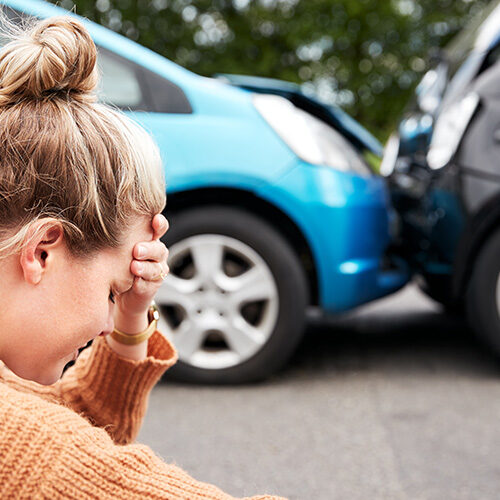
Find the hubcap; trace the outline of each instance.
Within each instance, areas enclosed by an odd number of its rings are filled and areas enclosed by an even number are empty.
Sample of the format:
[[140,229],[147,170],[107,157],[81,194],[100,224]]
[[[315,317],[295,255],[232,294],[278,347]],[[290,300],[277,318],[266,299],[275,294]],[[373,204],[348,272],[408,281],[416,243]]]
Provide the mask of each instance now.
[[278,314],[278,294],[275,280],[265,261],[249,246],[234,238],[213,234],[204,234],[185,239],[169,247],[169,263],[170,272],[157,294],[155,299],[162,311],[159,328],[174,344],[182,361],[196,367],[208,369],[221,369],[241,364],[259,351],[267,342],[274,329]]

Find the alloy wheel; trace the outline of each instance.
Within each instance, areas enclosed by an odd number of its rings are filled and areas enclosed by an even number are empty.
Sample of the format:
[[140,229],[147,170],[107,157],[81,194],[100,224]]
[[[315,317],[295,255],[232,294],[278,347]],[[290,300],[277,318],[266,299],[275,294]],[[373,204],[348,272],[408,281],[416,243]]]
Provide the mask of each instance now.
[[217,234],[201,234],[184,239],[169,246],[169,274],[156,295],[156,300],[162,312],[159,328],[174,344],[183,362],[204,369],[221,369],[239,365],[254,355],[266,344],[274,329],[278,318],[279,302],[276,282],[266,262],[249,246],[234,238]]

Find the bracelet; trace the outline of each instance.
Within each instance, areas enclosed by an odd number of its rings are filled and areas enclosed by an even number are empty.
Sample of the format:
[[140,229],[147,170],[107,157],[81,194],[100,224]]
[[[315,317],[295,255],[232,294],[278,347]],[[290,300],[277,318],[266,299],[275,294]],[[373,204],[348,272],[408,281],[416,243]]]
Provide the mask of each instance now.
[[150,324],[144,331],[137,334],[128,334],[121,331],[115,328],[111,334],[111,338],[122,344],[129,345],[136,345],[141,343],[149,339],[156,330],[159,317],[159,312],[157,306],[153,302],[150,307],[148,311],[148,316],[150,320]]

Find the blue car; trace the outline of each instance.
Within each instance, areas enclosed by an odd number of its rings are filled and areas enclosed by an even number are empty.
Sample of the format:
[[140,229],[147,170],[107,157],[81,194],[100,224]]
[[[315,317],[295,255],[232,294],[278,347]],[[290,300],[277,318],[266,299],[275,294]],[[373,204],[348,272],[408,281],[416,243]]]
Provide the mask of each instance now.
[[[186,381],[206,383],[242,383],[264,378],[283,366],[298,344],[303,333],[307,312],[312,306],[325,313],[340,313],[395,291],[409,280],[405,266],[390,254],[393,215],[384,179],[374,172],[365,158],[367,152],[380,156],[382,147],[367,131],[337,108],[323,103],[295,85],[279,81],[227,75],[211,78],[201,77],[107,29],[84,20],[98,48],[102,77],[101,99],[124,110],[154,135],[164,160],[168,199],[165,213],[172,225],[164,240],[170,250],[169,263],[171,272],[156,297],[163,314],[160,329],[176,344],[180,360],[168,375]],[[45,17],[68,13],[48,3],[32,0],[3,0],[10,17],[29,16]]]

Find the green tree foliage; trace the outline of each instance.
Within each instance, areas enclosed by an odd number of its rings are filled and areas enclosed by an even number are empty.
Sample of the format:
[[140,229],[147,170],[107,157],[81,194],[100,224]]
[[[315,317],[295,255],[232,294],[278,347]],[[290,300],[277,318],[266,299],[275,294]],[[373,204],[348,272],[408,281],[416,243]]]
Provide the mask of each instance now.
[[238,73],[276,78],[302,83],[316,90],[323,99],[338,104],[383,140],[395,124],[419,79],[427,68],[432,50],[445,44],[481,9],[487,4],[487,0],[163,0],[62,0],[57,3],[129,37],[200,75],[210,76],[216,73]]

